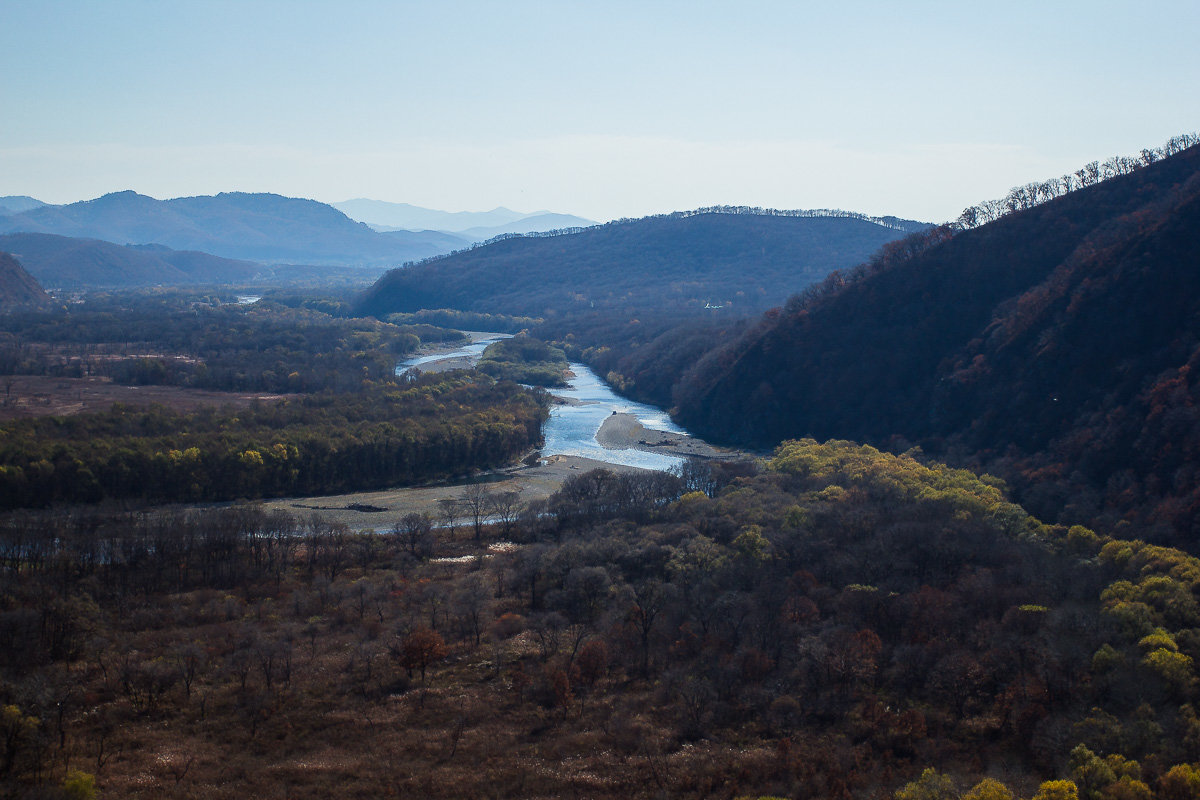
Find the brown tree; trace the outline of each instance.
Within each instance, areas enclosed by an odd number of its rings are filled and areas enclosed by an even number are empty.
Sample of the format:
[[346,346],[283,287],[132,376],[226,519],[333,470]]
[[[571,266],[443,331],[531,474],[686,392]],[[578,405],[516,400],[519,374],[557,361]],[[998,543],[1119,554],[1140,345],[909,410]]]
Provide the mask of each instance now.
[[442,636],[427,627],[421,626],[408,633],[392,648],[392,654],[406,670],[410,678],[415,668],[420,671],[421,681],[425,682],[427,668],[432,664],[446,657],[448,651]]

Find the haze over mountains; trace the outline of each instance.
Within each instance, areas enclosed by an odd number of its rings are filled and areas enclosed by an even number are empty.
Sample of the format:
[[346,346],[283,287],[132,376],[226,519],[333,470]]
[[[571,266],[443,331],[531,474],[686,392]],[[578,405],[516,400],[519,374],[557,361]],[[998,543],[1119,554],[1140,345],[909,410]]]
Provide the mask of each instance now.
[[315,201],[268,194],[224,193],[217,195],[160,200],[125,190],[92,200],[60,206],[42,206],[0,218],[0,233],[48,233],[63,236],[98,239],[120,244],[160,244],[174,249],[200,251],[228,258],[268,262],[338,265],[392,265],[450,250],[462,244],[461,239],[437,233],[379,233],[324,204]]
[[28,196],[4,196],[0,198],[0,216],[14,214],[38,208],[47,204]]
[[572,215],[543,211],[524,213],[501,207],[485,212],[446,212],[407,204],[365,199],[356,199],[330,204],[351,218],[363,222],[380,231],[401,230],[416,231],[433,230],[458,234],[469,242],[486,240],[500,234],[538,232],[595,225],[594,221]]
[[[403,224],[377,230],[319,202],[270,194],[224,193],[217,195],[160,200],[126,190],[83,202],[54,206],[26,196],[0,197],[0,234],[43,234],[80,240],[74,244],[24,241],[21,246],[30,250],[30,267],[51,287],[103,287],[246,280],[255,272],[219,263],[221,258],[270,264],[303,264],[309,269],[260,271],[260,279],[321,279],[320,267],[363,269],[368,277],[384,268],[456,250],[497,235],[593,224],[578,217],[546,213],[524,214],[503,209],[477,214],[453,214],[405,205],[356,200],[344,205],[366,209]],[[177,268],[178,256],[157,273],[146,258],[99,245],[102,241],[114,245],[158,245],[169,250],[213,255],[213,260],[194,259],[182,272]],[[206,274],[201,267],[205,264],[213,270]],[[330,271],[329,278],[344,274]]]
[[85,239],[38,233],[19,233],[0,236],[0,251],[12,252],[36,279],[45,287],[70,289],[89,288],[125,288],[143,286],[222,283],[242,284],[252,280],[263,271],[260,265],[249,261],[228,259],[202,252],[174,250],[163,245],[119,245],[96,239]]

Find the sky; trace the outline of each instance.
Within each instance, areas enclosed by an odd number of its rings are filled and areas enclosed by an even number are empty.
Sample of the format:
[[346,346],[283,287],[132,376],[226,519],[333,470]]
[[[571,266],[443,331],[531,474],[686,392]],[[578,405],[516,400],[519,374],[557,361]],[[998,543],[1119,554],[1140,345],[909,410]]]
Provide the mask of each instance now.
[[448,210],[552,210],[602,221],[714,205],[831,208],[933,221],[953,219],[965,206],[1114,155],[1129,155],[1200,127],[1200,4],[1194,0],[939,2],[710,2],[626,1],[384,2],[173,2],[0,0],[0,193],[65,204],[127,189],[163,199],[228,191],[270,192],[331,202],[363,197]]

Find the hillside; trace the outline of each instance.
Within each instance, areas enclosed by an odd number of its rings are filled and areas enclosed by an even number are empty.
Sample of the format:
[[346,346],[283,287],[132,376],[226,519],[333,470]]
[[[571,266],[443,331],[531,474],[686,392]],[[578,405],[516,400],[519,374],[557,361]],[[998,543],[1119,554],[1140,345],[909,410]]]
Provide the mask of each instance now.
[[1124,518],[1146,525],[1152,538],[1195,545],[1200,539],[1200,491],[1194,478],[1200,441],[1199,386],[1200,253],[1200,146],[1169,158],[954,236],[945,231],[895,247],[863,269],[827,282],[761,322],[737,341],[706,356],[676,388],[679,420],[697,431],[721,440],[766,445],[799,435],[855,439],[971,456],[1013,481],[1030,510],[1043,516],[1095,522],[1110,528]]
[[736,315],[768,308],[835,269],[855,265],[883,245],[922,225],[897,220],[895,227],[855,216],[799,216],[752,213],[723,213],[694,212],[615,222],[570,234],[511,238],[387,273],[364,296],[361,309],[374,315],[434,308],[541,316],[612,307],[700,312],[707,306],[724,306]]
[[31,232],[136,244],[156,243],[180,250],[197,250],[230,258],[269,262],[292,262],[308,264],[393,264],[437,254],[462,244],[460,240],[435,233],[411,233],[381,234],[326,205],[314,201],[269,194],[234,193],[160,200],[127,191],[64,206],[47,206],[0,218],[0,233]]
[[39,308],[48,306],[52,301],[32,275],[24,269],[21,263],[7,252],[0,252],[0,312],[18,309]]
[[223,258],[196,251],[178,251],[159,245],[122,246],[99,240],[74,238],[47,234],[21,233],[0,236],[0,249],[14,253],[42,284],[57,288],[109,288],[163,285],[228,283],[244,283],[255,277],[260,268],[254,263]]

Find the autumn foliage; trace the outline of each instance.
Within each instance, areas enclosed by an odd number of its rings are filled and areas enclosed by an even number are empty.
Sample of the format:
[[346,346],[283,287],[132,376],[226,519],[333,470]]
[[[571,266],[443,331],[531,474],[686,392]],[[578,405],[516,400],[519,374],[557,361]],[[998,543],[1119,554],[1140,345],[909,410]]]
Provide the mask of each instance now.
[[[785,796],[1012,797],[1178,798],[1193,787],[1200,750],[1196,660],[1200,655],[1200,561],[1175,549],[1040,522],[1009,500],[1000,481],[847,443],[799,441],[783,444],[761,472],[710,473],[695,465],[673,484],[654,477],[643,486],[596,475],[524,513],[509,531],[516,545],[488,549],[500,526],[487,526],[481,540],[441,532],[427,550],[246,507],[196,514],[23,513],[3,519],[0,630],[11,646],[0,655],[1,695],[13,749],[6,781],[17,788],[61,783],[82,764],[101,791],[121,796],[284,796],[285,791],[338,796],[393,792],[434,797],[560,795]],[[623,492],[642,496],[646,505],[615,501]]]

